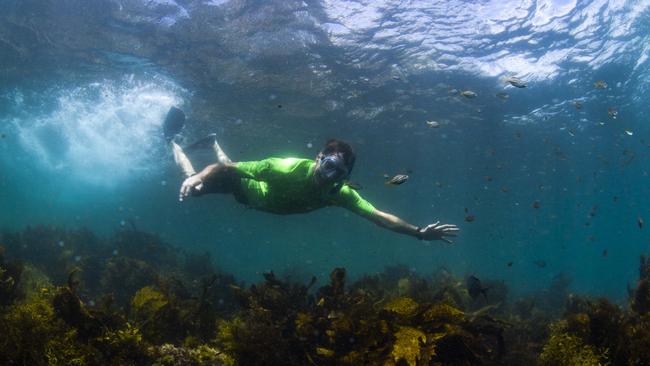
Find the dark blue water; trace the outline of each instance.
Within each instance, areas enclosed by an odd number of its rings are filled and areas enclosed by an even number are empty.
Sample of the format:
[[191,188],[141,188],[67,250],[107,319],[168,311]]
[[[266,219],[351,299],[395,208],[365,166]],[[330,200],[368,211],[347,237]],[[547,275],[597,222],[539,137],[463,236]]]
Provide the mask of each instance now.
[[[175,245],[211,253],[219,266],[250,282],[269,269],[325,278],[334,266],[345,266],[353,277],[400,262],[425,275],[441,267],[457,274],[504,280],[515,293],[545,287],[559,273],[569,274],[573,291],[624,299],[626,284],[636,279],[639,254],[650,251],[649,227],[639,228],[638,219],[650,220],[649,170],[650,132],[648,125],[650,4],[646,1],[304,1],[47,1],[6,1],[0,7],[0,227],[14,231],[37,223],[89,228],[105,235],[126,225],[157,233]],[[190,120],[181,137],[186,143],[215,131],[224,150],[237,162],[276,156],[314,157],[326,138],[337,137],[350,142],[358,154],[353,180],[363,185],[362,195],[376,206],[419,226],[439,220],[460,225],[461,233],[454,245],[421,242],[380,228],[337,207],[302,215],[277,216],[247,209],[226,196],[210,196],[178,203],[177,194],[181,179],[161,134],[163,116],[172,104],[184,108]],[[383,176],[411,171],[408,183],[387,188]],[[506,76],[518,76],[528,87],[514,88],[503,81]],[[478,95],[470,99],[459,94],[468,89]],[[426,121],[437,121],[441,127],[431,129]],[[193,157],[208,164],[210,155]]]

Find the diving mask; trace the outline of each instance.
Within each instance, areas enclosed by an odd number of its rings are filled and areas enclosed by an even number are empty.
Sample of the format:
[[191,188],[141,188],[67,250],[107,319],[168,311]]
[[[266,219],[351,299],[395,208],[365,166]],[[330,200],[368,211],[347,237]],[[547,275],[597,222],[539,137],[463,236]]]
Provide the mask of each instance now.
[[341,155],[337,154],[330,155],[325,155],[320,158],[320,164],[319,173],[321,177],[329,181],[339,181],[347,177],[349,172]]

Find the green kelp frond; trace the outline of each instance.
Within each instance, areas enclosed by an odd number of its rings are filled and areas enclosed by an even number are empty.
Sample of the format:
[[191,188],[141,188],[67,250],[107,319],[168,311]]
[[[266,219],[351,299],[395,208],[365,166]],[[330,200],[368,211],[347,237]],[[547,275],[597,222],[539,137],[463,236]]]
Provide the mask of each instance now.
[[599,352],[591,346],[583,342],[581,338],[565,331],[567,326],[566,321],[561,321],[551,325],[551,334],[539,357],[539,363],[543,366],[595,366],[608,365],[606,351]]
[[137,291],[134,296],[131,303],[133,309],[136,314],[146,319],[156,314],[161,309],[169,303],[165,295],[151,286],[146,286]]
[[217,323],[217,328],[218,328],[216,340],[219,345],[227,352],[231,354],[235,353],[237,349],[238,345],[238,341],[237,336],[238,330],[244,328],[245,325],[243,320],[239,317],[235,317],[229,320],[219,320]]
[[6,309],[0,320],[0,365],[85,365],[96,357],[97,352],[89,346],[78,341],[76,330],[66,327],[65,323],[56,318],[54,310],[48,299],[34,297],[28,302],[16,304]]
[[157,357],[152,366],[234,366],[234,360],[220,351],[212,347],[205,345],[201,345],[195,348],[178,347],[171,344],[164,344],[156,349]]
[[385,365],[394,365],[398,364],[402,359],[410,366],[417,366],[418,361],[421,357],[421,347],[426,341],[426,334],[416,328],[408,327],[400,327],[395,335],[396,339],[391,354],[392,360],[389,360]]
[[419,307],[419,304],[410,298],[404,297],[400,297],[393,300],[384,306],[383,309],[397,314],[404,317],[410,317],[415,316]]
[[0,346],[0,364],[45,364],[44,358],[47,341],[47,337],[54,335],[56,330],[53,324],[54,318],[54,311],[49,302],[43,299],[36,299],[27,303],[17,304],[11,306],[7,308],[1,319]]
[[45,355],[48,366],[79,366],[92,365],[96,364],[100,356],[96,349],[89,345],[78,341],[76,330],[69,330],[62,334],[49,340],[46,345],[45,350]]
[[43,296],[45,294],[54,292],[55,287],[51,282],[49,278],[45,273],[34,266],[27,263],[24,268],[20,282],[21,292],[24,293],[25,301],[31,301]]
[[127,322],[122,329],[107,331],[99,340],[104,344],[99,346],[108,354],[108,358],[115,364],[123,365],[140,364],[146,364],[150,362],[152,352],[141,331],[137,326]]
[[423,320],[427,321],[442,322],[458,322],[464,320],[464,312],[448,304],[441,303],[439,304],[433,304],[424,312],[422,316]]

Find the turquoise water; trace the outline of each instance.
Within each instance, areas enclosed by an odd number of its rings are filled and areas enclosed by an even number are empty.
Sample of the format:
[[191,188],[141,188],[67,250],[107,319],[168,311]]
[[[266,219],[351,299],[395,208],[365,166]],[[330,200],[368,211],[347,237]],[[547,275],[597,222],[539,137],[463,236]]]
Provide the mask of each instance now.
[[[4,1],[0,7],[0,173],[0,228],[12,231],[39,224],[86,227],[105,236],[132,223],[140,230],[155,232],[174,245],[196,251],[208,251],[219,266],[246,281],[257,281],[265,270],[326,278],[333,267],[345,266],[352,277],[380,271],[387,265],[405,264],[419,273],[428,274],[442,267],[454,273],[503,280],[515,294],[546,287],[558,273],[569,274],[573,291],[624,300],[626,285],[637,279],[639,254],[650,251],[649,227],[639,228],[638,219],[650,220],[648,181],[650,138],[648,116],[650,3],[646,1],[441,1],[437,2],[351,1],[41,1]],[[163,116],[172,104],[182,107],[189,117],[181,138],[186,144],[214,131],[232,160],[247,161],[273,156],[314,157],[325,140],[334,136],[350,142],[358,154],[352,180],[364,186],[360,193],[377,207],[420,226],[438,220],[459,225],[461,232],[454,245],[421,242],[380,228],[337,207],[302,215],[276,216],[244,208],[229,197],[215,195],[178,202],[177,193],[182,180],[161,135]],[[411,171],[408,183],[387,188],[383,176]],[[502,78],[515,75],[528,85],[521,89],[507,85]],[[203,153],[195,161],[207,164],[212,157]],[[477,93],[474,99],[459,95],[466,89]],[[425,121],[438,121],[441,127],[431,129]]]

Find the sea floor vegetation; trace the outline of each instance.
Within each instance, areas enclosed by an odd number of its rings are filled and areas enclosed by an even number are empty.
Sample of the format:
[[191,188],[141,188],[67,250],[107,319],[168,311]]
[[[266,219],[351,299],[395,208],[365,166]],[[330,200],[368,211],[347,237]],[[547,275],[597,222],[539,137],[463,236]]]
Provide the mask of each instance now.
[[526,298],[509,299],[506,285],[497,281],[483,281],[490,296],[470,296],[463,280],[442,269],[424,277],[401,265],[388,267],[381,273],[350,282],[343,267],[333,269],[328,279],[312,279],[302,283],[268,272],[258,284],[246,285],[214,267],[208,254],[187,253],[164,242],[158,236],[133,229],[118,230],[109,239],[100,239],[89,231],[40,226],[17,232],[4,232],[0,237],[0,365],[156,365],[161,366],[236,365],[409,365],[650,365],[650,260],[641,255],[638,282],[628,290],[630,299],[625,306],[568,292],[570,279],[560,274],[546,290]]

